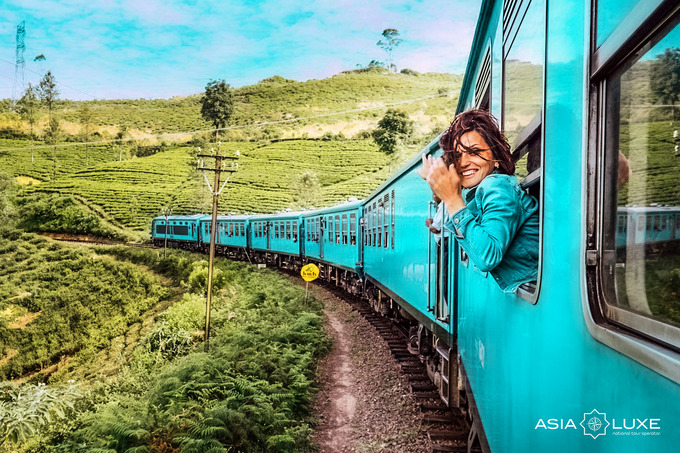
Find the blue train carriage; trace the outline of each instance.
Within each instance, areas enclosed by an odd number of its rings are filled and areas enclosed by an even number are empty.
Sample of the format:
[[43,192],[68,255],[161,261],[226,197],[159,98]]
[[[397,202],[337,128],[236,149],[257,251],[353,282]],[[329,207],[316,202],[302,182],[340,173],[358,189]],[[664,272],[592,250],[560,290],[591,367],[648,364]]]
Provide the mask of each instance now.
[[[248,239],[249,215],[222,215],[217,217],[216,222],[216,233],[215,240],[216,254],[227,256],[231,258],[238,259],[247,260],[248,256]],[[208,253],[210,242],[212,216],[208,216],[200,221],[200,239],[203,251]]]
[[[499,119],[514,150],[519,175],[525,188],[538,198],[540,205],[540,257],[538,281],[514,294],[504,294],[490,275],[480,272],[457,250],[454,310],[461,376],[473,419],[472,435],[487,452],[539,451],[677,451],[680,438],[680,330],[680,300],[676,272],[680,265],[680,256],[673,246],[654,251],[636,245],[636,236],[621,236],[616,225],[627,204],[648,207],[658,204],[680,207],[680,161],[675,157],[674,131],[679,129],[676,108],[661,93],[673,89],[667,73],[680,48],[680,15],[678,1],[644,0],[573,2],[542,0],[507,2],[483,1],[457,110],[486,107]],[[615,253],[624,244],[626,253]]]
[[200,223],[202,219],[209,216],[200,214],[194,215],[187,215],[161,216],[157,217],[152,220],[151,231],[151,237],[154,245],[161,247],[167,243],[167,247],[180,248],[195,251],[200,250],[201,246],[200,238],[199,234],[200,230]]
[[664,247],[677,247],[680,240],[680,207],[658,206],[636,207],[618,207],[617,212],[617,236],[616,243],[618,251],[626,250],[626,244],[643,244],[653,248]]
[[423,153],[440,156],[438,140],[434,140],[417,156],[396,174],[365,199],[363,206],[363,259],[366,282],[366,293],[373,308],[385,315],[402,318],[410,333],[412,350],[427,357],[428,368],[439,388],[440,395],[445,402],[455,405],[458,401],[457,378],[450,362],[453,347],[455,347],[454,324],[453,286],[448,283],[456,257],[448,252],[450,238],[446,233],[443,238],[430,232],[426,224],[426,219],[435,217],[436,207],[429,187],[417,173],[421,165],[421,157]]
[[320,269],[320,277],[341,287],[351,293],[357,295],[361,293],[363,284],[361,268],[361,227],[362,203],[355,199],[335,206],[317,210],[304,212],[302,216],[304,234],[303,239],[303,249],[306,262],[316,263]]
[[294,270],[300,269],[302,265],[302,248],[301,244],[302,214],[298,212],[287,211],[279,213],[250,216],[251,231],[250,236],[252,250],[255,256],[255,261],[259,263],[275,264],[282,267]]

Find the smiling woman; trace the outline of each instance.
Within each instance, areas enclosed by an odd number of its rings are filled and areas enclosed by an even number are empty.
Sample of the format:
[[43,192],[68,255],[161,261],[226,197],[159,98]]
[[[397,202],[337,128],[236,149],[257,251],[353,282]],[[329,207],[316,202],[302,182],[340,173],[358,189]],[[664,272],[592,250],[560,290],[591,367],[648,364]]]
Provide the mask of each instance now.
[[514,292],[521,284],[536,281],[538,273],[538,250],[539,240],[538,201],[522,190],[514,175],[515,166],[510,153],[510,147],[503,133],[499,130],[493,117],[485,110],[470,110],[457,115],[440,140],[440,146],[444,151],[443,157],[438,159],[423,156],[423,165],[421,175],[445,204],[450,218],[445,224],[474,264],[481,272],[490,272],[501,288],[507,292]]

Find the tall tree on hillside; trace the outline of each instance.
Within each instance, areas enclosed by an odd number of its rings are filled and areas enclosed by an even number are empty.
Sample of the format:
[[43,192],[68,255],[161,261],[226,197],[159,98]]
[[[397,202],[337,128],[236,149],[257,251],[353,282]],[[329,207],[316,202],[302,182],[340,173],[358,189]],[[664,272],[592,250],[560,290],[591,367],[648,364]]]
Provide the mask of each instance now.
[[53,103],[58,99],[60,92],[57,88],[54,76],[53,76],[49,70],[41,80],[37,88],[37,94],[43,104],[48,108],[49,120],[51,123]]
[[219,137],[219,129],[225,128],[234,111],[234,96],[229,84],[228,85],[223,79],[219,81],[213,80],[206,85],[205,91],[201,99],[201,114],[204,119],[212,123],[215,128],[215,137]]
[[318,199],[319,192],[321,188],[317,174],[311,170],[306,170],[295,178],[293,185],[296,200],[299,207],[307,208],[316,204]]
[[413,121],[409,120],[407,113],[403,111],[395,109],[388,109],[385,115],[378,123],[378,127],[373,133],[373,138],[383,152],[390,155],[395,153],[403,141],[413,133]]
[[396,72],[396,66],[393,62],[393,57],[394,51],[400,44],[403,40],[399,36],[399,31],[396,29],[385,29],[382,33],[384,40],[377,41],[377,46],[383,49],[387,54],[388,59],[387,64],[388,69]]
[[36,89],[30,82],[27,88],[21,99],[17,103],[17,110],[22,119],[28,122],[30,127],[31,159],[32,163],[34,161],[33,146],[34,130],[34,126],[37,121],[38,115],[39,101],[37,96]]
[[90,128],[94,121],[94,114],[92,110],[87,103],[84,103],[80,110],[79,115],[79,119],[81,124],[85,130],[84,137],[85,147],[85,151],[86,167],[89,163],[88,156],[88,144],[90,132]]
[[667,48],[663,54],[658,55],[656,59],[652,61],[651,69],[650,84],[652,92],[657,100],[664,104],[672,104],[673,117],[675,120],[675,104],[680,96],[680,48]]

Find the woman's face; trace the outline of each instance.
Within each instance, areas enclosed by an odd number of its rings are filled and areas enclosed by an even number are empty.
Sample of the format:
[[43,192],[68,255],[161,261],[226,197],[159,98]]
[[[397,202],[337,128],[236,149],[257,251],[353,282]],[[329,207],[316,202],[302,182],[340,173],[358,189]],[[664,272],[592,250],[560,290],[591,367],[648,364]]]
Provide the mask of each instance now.
[[476,186],[486,177],[494,171],[495,163],[492,152],[483,137],[476,131],[471,131],[462,135],[460,139],[460,145],[458,149],[455,153],[456,157],[455,162],[456,168],[461,180],[461,185],[466,188],[471,188]]

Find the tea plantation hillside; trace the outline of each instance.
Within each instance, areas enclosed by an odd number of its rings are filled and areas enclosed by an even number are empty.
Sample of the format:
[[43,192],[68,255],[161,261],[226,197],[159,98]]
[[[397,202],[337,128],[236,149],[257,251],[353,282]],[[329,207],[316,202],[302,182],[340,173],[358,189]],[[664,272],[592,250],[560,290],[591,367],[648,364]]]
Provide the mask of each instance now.
[[[290,80],[277,76],[265,79],[258,84],[235,89],[235,107],[231,125],[236,127],[229,135],[233,139],[266,137],[270,138],[319,137],[327,132],[342,133],[346,136],[354,136],[361,130],[373,128],[384,112],[384,108],[370,109],[388,104],[408,102],[399,106],[430,130],[437,124],[445,125],[448,118],[455,108],[462,79],[462,75],[433,73],[419,74],[414,72],[394,74],[378,69],[367,71],[348,71],[326,79],[301,82]],[[62,134],[76,138],[83,135],[84,129],[80,124],[80,111],[85,104],[92,110],[94,124],[90,132],[95,138],[112,139],[121,134],[137,138],[161,134],[186,133],[179,136],[165,136],[163,140],[183,140],[191,138],[191,133],[213,128],[200,116],[200,93],[189,97],[168,99],[102,100],[80,102],[60,100],[55,103],[55,114],[62,122]],[[0,136],[28,135],[29,126],[10,114],[0,114]],[[47,125],[47,111],[42,111],[36,134],[40,137]],[[289,122],[277,124],[263,124],[282,120]],[[309,117],[305,121],[289,121]],[[9,102],[0,100],[0,107]],[[0,108],[3,113],[9,108]]]
[[[320,186],[312,198],[317,200],[317,207],[333,204],[352,196],[363,197],[380,184],[388,175],[388,158],[380,152],[371,140],[324,141],[320,140],[292,140],[263,145],[251,142],[225,142],[221,147],[223,154],[233,154],[240,150],[239,169],[232,176],[220,199],[220,212],[269,212],[298,206],[295,181],[303,172],[310,171],[317,176]],[[158,214],[162,207],[170,207],[175,214],[205,212],[210,210],[210,196],[202,175],[196,169],[196,148],[187,146],[175,146],[150,156],[118,161],[101,157],[102,163],[83,168],[76,165],[74,158],[57,149],[58,160],[72,173],[61,172],[55,179],[26,187],[24,197],[47,193],[76,197],[91,206],[100,207],[115,224],[143,231],[148,229],[152,218]],[[44,176],[38,165],[26,166],[14,163],[15,171],[37,179]]]

